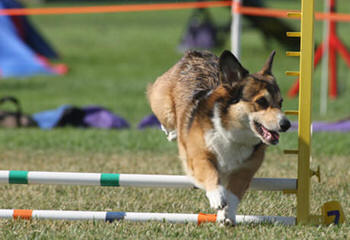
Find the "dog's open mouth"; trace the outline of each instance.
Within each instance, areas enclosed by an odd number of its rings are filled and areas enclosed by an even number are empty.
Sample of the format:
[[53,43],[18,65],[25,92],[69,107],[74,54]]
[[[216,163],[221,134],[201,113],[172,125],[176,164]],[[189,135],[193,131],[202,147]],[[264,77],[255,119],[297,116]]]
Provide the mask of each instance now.
[[255,121],[254,120],[254,125],[257,132],[262,138],[265,142],[269,144],[276,145],[279,141],[279,134],[278,132],[269,130],[266,128],[261,124]]

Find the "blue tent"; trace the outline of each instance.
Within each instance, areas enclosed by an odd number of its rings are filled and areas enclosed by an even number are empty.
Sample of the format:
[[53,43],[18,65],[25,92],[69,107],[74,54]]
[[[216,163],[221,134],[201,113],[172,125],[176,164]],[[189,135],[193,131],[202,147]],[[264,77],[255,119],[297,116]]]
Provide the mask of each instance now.
[[[58,54],[49,44],[35,28],[29,20],[27,16],[11,16],[10,18],[14,24],[16,28],[17,32],[20,37],[33,51],[42,56],[52,59],[56,59],[59,57]],[[3,7],[7,9],[11,9],[16,8],[14,9],[25,8],[22,4],[16,0],[0,0],[3,5]]]
[[[18,32],[12,20],[9,16],[0,16],[0,78],[13,77],[24,77],[39,74],[56,74],[60,72],[42,59],[43,56],[36,52],[23,41],[18,34]],[[5,0],[0,0],[0,9],[6,9],[6,3],[13,1]]]

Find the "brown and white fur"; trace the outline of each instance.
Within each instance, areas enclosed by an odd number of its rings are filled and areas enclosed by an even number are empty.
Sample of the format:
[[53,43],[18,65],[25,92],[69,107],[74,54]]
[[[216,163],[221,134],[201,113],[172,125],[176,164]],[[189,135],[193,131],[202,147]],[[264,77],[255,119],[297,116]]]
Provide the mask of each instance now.
[[193,178],[195,184],[205,190],[211,207],[218,210],[218,221],[235,224],[236,210],[254,175],[259,168],[263,160],[266,146],[277,144],[279,139],[278,132],[285,131],[291,126],[281,109],[282,99],[279,88],[271,71],[272,64],[275,52],[272,53],[261,70],[254,74],[249,74],[230,51],[224,51],[219,58],[208,51],[187,51],[181,60],[149,86],[147,94],[152,110],[159,120],[170,141],[177,138],[179,154],[188,175]]

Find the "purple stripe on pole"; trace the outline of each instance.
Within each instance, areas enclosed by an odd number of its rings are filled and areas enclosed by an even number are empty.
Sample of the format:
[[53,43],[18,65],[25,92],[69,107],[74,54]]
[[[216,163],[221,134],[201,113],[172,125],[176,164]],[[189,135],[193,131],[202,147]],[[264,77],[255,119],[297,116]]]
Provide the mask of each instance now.
[[[350,120],[340,120],[342,121],[334,122],[313,122],[312,125],[312,130],[315,132],[323,131],[330,132],[350,132]],[[297,122],[293,122],[291,128],[291,130],[297,130],[298,128],[298,124]]]

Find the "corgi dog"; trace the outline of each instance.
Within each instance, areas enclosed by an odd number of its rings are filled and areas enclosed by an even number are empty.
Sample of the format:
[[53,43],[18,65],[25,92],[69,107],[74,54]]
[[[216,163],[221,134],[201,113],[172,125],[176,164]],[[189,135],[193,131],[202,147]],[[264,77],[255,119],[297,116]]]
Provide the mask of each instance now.
[[179,62],[148,86],[147,95],[152,110],[160,122],[163,130],[167,135],[168,141],[177,139],[179,155],[188,176],[192,179],[196,186],[205,190],[211,207],[217,210],[217,221],[234,225],[237,208],[254,175],[261,165],[264,158],[265,149],[269,145],[276,145],[279,141],[279,132],[283,132],[288,130],[290,123],[281,109],[283,100],[278,86],[271,70],[275,51],[272,52],[260,71],[251,75],[230,51],[225,50],[219,57],[208,51],[187,51]]

